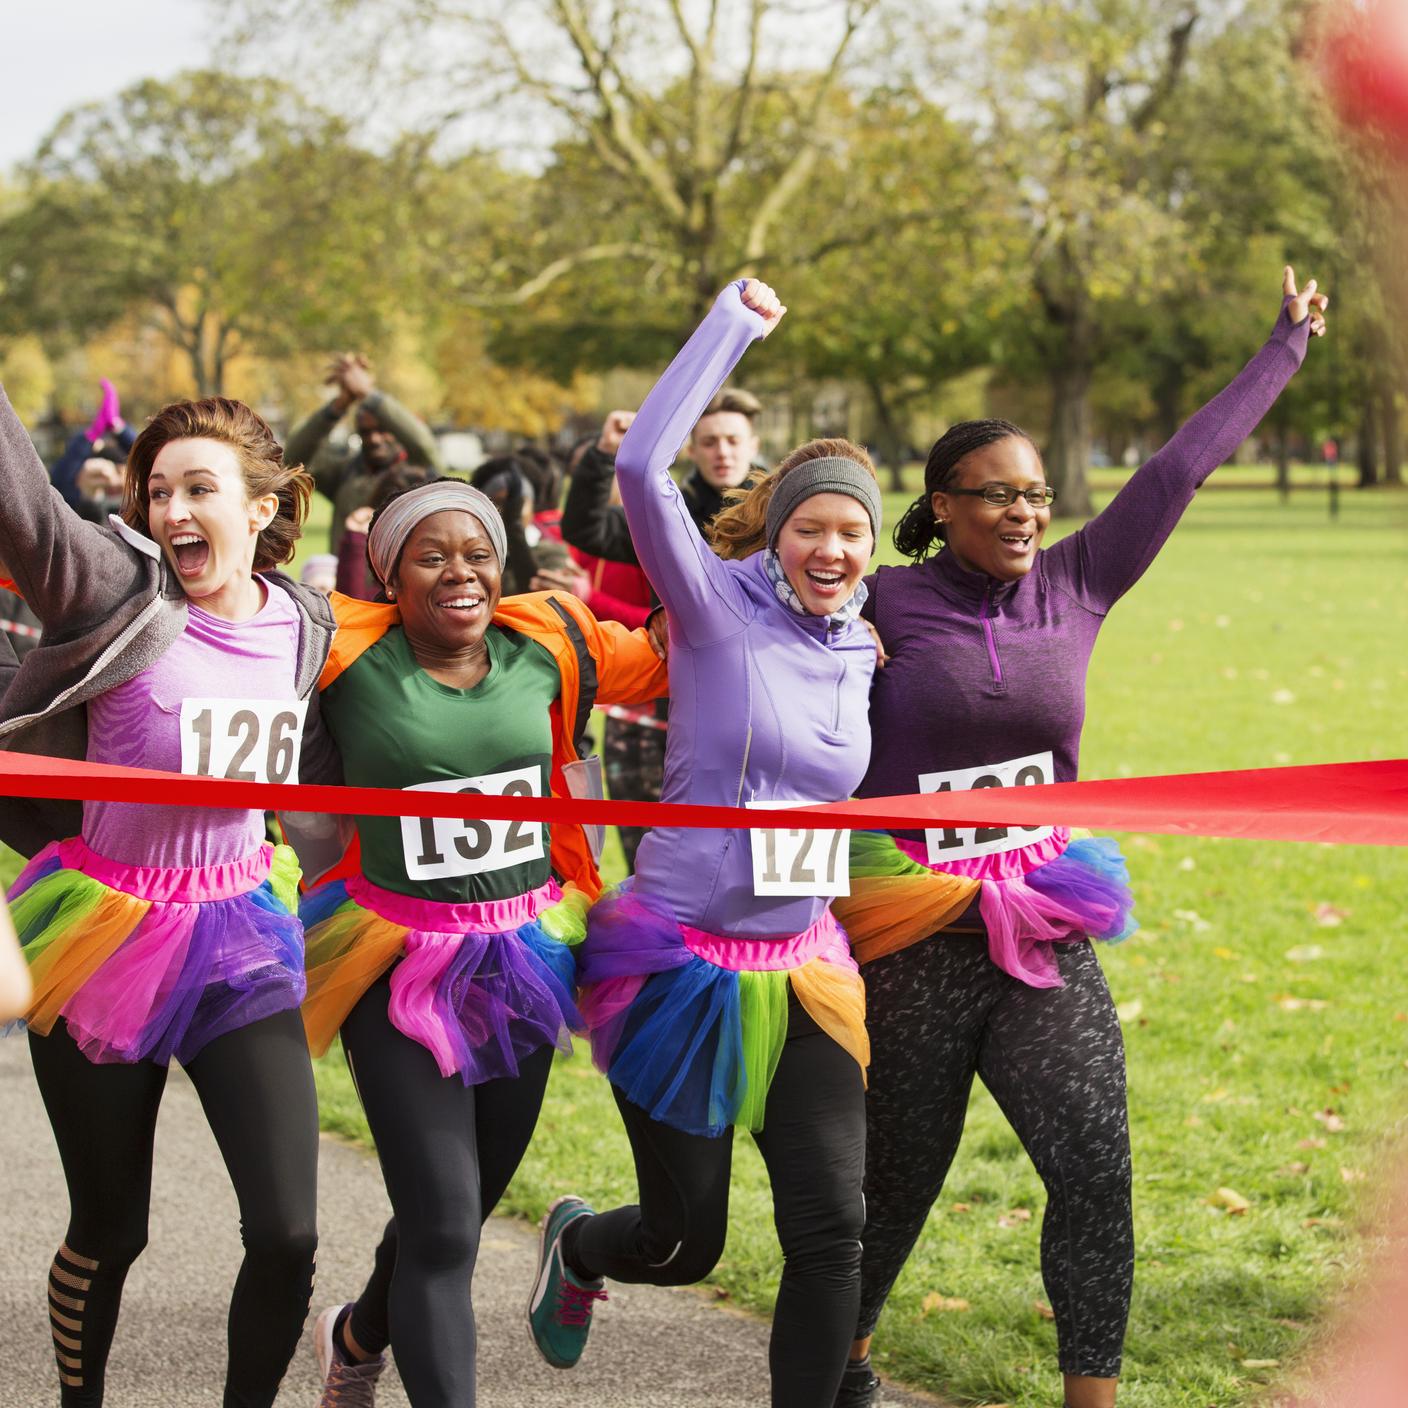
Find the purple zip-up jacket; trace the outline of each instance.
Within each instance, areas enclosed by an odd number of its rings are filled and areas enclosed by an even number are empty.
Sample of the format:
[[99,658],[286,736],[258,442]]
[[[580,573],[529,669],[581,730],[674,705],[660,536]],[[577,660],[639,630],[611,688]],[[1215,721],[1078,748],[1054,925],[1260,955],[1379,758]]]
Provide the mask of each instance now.
[[[870,595],[862,613],[875,623],[891,659],[876,678],[871,704],[874,752],[857,796],[912,795],[921,774],[988,765],[1051,751],[1055,781],[1076,780],[1089,658],[1106,612],[1146,571],[1207,476],[1228,458],[1263,418],[1306,355],[1310,320],[1292,326],[1285,305],[1271,337],[1228,387],[1195,414],[1158,453],[1133,474],[1107,507],[1076,532],[1038,553],[1031,572],[1007,583],[961,568],[947,549],[920,564],[881,568],[869,579]],[[895,833],[921,840],[918,831]]]
[[[833,629],[826,618],[797,615],[777,598],[760,552],[740,561],[721,561],[704,543],[668,470],[694,423],[765,323],[741,301],[742,282],[729,286],[649,394],[618,450],[615,470],[638,558],[669,615],[670,721],[661,799],[670,802],[736,806],[755,800],[828,801],[848,798],[865,771],[870,747],[868,700],[876,653],[868,632],[859,619]],[[635,892],[667,901],[679,922],[716,934],[754,938],[791,936],[806,930],[824,914],[828,900],[814,897],[760,898],[753,894],[751,848],[747,831],[660,827],[647,833],[637,853]]]

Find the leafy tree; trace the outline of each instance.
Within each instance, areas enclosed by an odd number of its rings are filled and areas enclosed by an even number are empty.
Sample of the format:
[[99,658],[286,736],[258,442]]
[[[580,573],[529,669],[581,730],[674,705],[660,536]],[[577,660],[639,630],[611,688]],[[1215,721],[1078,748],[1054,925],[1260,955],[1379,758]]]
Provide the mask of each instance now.
[[395,252],[386,246],[378,208],[386,183],[381,162],[348,142],[344,123],[312,108],[281,83],[194,71],[167,82],[146,79],[106,102],[74,109],[58,122],[26,170],[25,203],[0,223],[1,315],[9,326],[79,341],[127,314],[139,311],[187,358],[198,394],[219,393],[225,384],[230,359],[244,351],[276,356],[375,334],[377,272]]

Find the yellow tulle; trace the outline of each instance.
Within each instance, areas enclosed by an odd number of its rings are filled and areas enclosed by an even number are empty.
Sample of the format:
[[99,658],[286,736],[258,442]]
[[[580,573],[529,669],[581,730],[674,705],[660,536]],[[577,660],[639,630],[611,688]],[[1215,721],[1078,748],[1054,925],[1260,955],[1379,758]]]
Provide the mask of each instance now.
[[301,1010],[311,1052],[321,1057],[355,1004],[403,952],[407,929],[384,919],[369,910],[354,905],[335,914],[306,932],[306,955],[307,993]]
[[847,967],[814,959],[788,973],[793,989],[802,1005],[818,1026],[854,1058],[864,1071],[868,1066],[870,1055],[869,1039],[865,1024],[865,993],[861,975]]

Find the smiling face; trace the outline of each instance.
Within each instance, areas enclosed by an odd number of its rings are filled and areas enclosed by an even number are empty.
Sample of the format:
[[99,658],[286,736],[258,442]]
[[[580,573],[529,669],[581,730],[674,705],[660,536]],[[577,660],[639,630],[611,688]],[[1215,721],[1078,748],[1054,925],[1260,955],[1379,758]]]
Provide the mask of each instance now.
[[696,423],[689,442],[688,455],[708,483],[719,489],[733,488],[742,483],[759,451],[759,441],[752,420],[741,412],[719,411],[703,417]]
[[147,519],[150,532],[172,565],[188,597],[221,614],[249,592],[259,532],[272,522],[278,509],[278,496],[271,494],[251,500],[238,454],[232,446],[214,439],[192,438],[169,441],[157,454],[147,482]]
[[433,655],[452,656],[471,651],[480,644],[500,599],[502,570],[492,543],[479,519],[464,509],[435,512],[416,524],[405,544],[391,581],[403,626],[413,644],[424,646]]
[[[975,494],[957,494],[938,491],[931,495],[932,510],[943,525],[946,544],[964,570],[983,573],[1001,581],[1017,580],[1031,570],[1052,513],[1049,506],[1036,508],[1020,496],[1009,507],[991,505]],[[956,489],[975,490],[990,484],[1009,485],[1021,491],[1043,488],[1046,483],[1041,458],[1031,442],[1019,436],[1009,436],[968,454],[957,467]]]
[[842,493],[819,493],[805,499],[782,525],[775,548],[787,579],[809,615],[824,616],[836,611],[850,599],[864,574],[875,546],[868,513],[859,501]]

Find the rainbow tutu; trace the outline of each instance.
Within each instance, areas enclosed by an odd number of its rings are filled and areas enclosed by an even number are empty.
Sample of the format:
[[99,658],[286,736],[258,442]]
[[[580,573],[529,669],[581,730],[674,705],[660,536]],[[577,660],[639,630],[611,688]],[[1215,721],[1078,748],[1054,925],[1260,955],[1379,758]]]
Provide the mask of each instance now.
[[870,1057],[864,1022],[864,989],[844,933],[829,910],[805,933],[782,939],[738,939],[713,935],[680,924],[662,900],[634,893],[628,881],[592,908],[580,957],[581,1004],[591,1038],[594,1060],[626,1098],[660,1121],[690,1133],[717,1137],[732,1125],[756,1131],[763,1126],[767,1095],[788,1032],[788,986],[819,1026],[865,1067]]
[[313,1054],[322,1055],[354,1005],[387,970],[391,969],[389,1017],[397,1029],[432,1052],[443,1076],[458,1074],[466,1086],[517,1075],[522,1058],[550,1043],[568,1052],[571,1031],[583,1025],[573,999],[577,947],[584,937],[588,898],[573,885],[563,891],[555,881],[508,900],[453,904],[420,899],[384,890],[359,875],[321,887],[305,898],[300,911],[307,930],[307,995],[302,1012]]
[[88,1059],[97,1063],[190,1060],[212,1039],[299,1004],[304,994],[302,928],[294,913],[299,875],[297,858],[289,847],[264,845],[241,862],[185,869],[126,865],[95,854],[79,837],[48,845],[26,866],[9,892],[15,926],[33,981],[34,999],[23,1020],[30,1029],[47,1036],[60,1016]]
[[1060,827],[1044,840],[1006,852],[936,865],[926,863],[924,846],[883,832],[853,831],[850,854],[851,894],[833,902],[861,964],[908,946],[954,924],[977,900],[993,962],[1013,977],[1035,987],[1059,987],[1063,983],[1050,944],[1091,939],[1116,942],[1135,932],[1127,866],[1115,842],[1106,838],[1078,837]]

